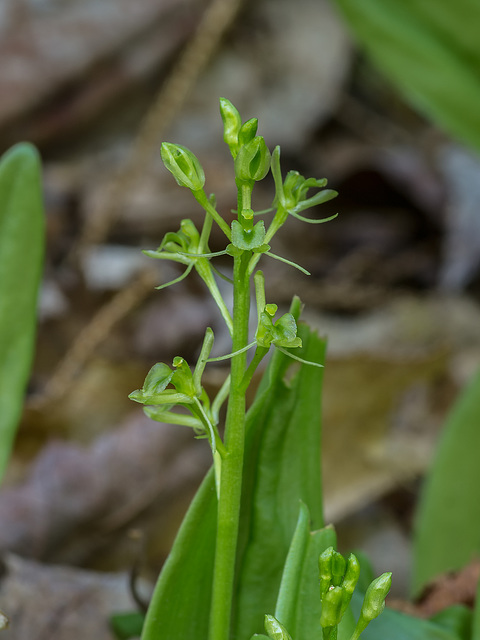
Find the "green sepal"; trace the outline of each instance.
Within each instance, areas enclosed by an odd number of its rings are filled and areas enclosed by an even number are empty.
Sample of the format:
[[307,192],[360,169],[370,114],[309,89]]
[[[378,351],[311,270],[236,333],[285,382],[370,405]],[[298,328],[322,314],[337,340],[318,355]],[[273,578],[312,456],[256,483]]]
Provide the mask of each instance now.
[[275,346],[297,348],[295,347],[301,347],[302,343],[301,339],[297,335],[297,326],[294,318],[292,314],[286,313],[273,324],[271,315],[264,311],[260,313],[258,326],[255,338],[259,346],[268,347],[273,343]]
[[174,358],[173,363],[175,370],[172,376],[171,381],[177,391],[193,398],[197,396],[197,391],[196,391],[192,372],[186,361],[178,356]]
[[172,174],[179,185],[188,188],[192,191],[198,191],[202,190],[205,183],[205,175],[202,166],[194,154],[187,148],[182,145],[164,142],[161,146],[161,156],[165,166]]
[[166,390],[158,394],[148,395],[141,390],[136,390],[129,394],[129,399],[144,405],[160,406],[161,405],[188,405],[194,403],[194,398],[188,395],[171,390]]
[[[337,191],[330,189],[324,189],[319,192],[313,196],[307,199],[301,201],[295,206],[292,209],[288,208],[289,213],[293,215],[305,210],[313,207],[327,202],[337,197],[338,193]],[[316,222],[318,223],[321,221],[317,220]],[[322,222],[327,220],[325,218]]]
[[345,574],[342,583],[343,596],[342,597],[342,615],[348,607],[360,576],[360,564],[355,555],[352,552],[347,560]]
[[225,143],[229,146],[232,156],[235,158],[237,154],[239,146],[238,136],[242,123],[240,114],[236,108],[228,99],[221,97],[220,100],[220,111],[224,127],[224,131],[223,138]]
[[320,581],[320,594],[322,599],[328,590],[331,584],[332,576],[332,563],[333,555],[335,551],[333,546],[330,546],[322,552],[318,560],[319,575]]
[[266,176],[270,168],[271,155],[262,136],[256,136],[240,148],[235,160],[235,174],[237,179],[245,182],[260,181]]
[[169,366],[164,363],[156,363],[149,371],[145,379],[142,390],[145,395],[152,395],[164,391],[172,379],[174,372]]
[[242,126],[239,131],[238,138],[238,142],[240,147],[251,142],[254,138],[256,134],[258,127],[258,118],[253,118],[246,121]]
[[332,586],[338,586],[342,583],[344,574],[345,574],[346,564],[345,560],[339,552],[335,551],[332,557]]
[[232,235],[232,243],[237,249],[248,250],[262,249],[265,245],[264,241],[265,237],[265,226],[263,220],[256,223],[251,230],[245,230],[238,220],[234,220],[231,225]]

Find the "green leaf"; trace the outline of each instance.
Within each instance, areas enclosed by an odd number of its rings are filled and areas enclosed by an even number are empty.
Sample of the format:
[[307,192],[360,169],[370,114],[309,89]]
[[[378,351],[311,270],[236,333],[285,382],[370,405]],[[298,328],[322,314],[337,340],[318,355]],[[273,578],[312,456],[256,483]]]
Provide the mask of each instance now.
[[15,146],[4,155],[0,162],[0,408],[0,477],[3,475],[10,453],[20,416],[34,350],[38,288],[42,271],[44,247],[44,216],[41,187],[40,160],[36,149],[29,144],[23,143]]
[[419,2],[415,0],[388,2],[381,0],[337,0],[356,37],[388,79],[395,84],[416,107],[452,135],[480,151],[480,131],[477,107],[480,103],[480,84],[478,80],[478,70],[480,66],[480,40],[478,36],[478,25],[480,21],[480,4],[475,0],[460,0],[456,2]]
[[174,373],[169,366],[163,363],[156,363],[149,371],[145,379],[142,391],[147,396],[164,391],[170,382],[174,374]]
[[321,607],[318,574],[318,559],[321,553],[329,547],[336,545],[336,536],[333,528],[327,527],[318,531],[310,533],[309,513],[306,505],[302,504],[296,528],[285,564],[275,612],[275,616],[289,631],[295,640],[320,640],[322,634],[320,624]]
[[[321,390],[323,369],[302,365],[290,381],[283,379],[289,363],[287,358],[277,351],[271,363],[271,385],[267,400],[257,418],[252,449],[246,459],[244,473],[244,500],[242,508],[239,554],[240,573],[235,608],[234,635],[240,638],[248,637],[262,629],[264,614],[274,610],[284,564],[296,525],[300,499],[308,506],[315,529],[323,526],[320,454],[321,420]],[[303,356],[317,362],[323,361],[326,343],[300,324],[299,333],[303,341],[303,348],[298,351]],[[317,579],[316,559],[313,572]]]
[[414,540],[414,565],[413,586],[415,594],[428,582],[438,574],[459,569],[480,553],[480,514],[478,492],[480,485],[480,371],[466,388],[455,404],[448,418],[437,449],[432,467],[425,484],[417,515],[416,534]]

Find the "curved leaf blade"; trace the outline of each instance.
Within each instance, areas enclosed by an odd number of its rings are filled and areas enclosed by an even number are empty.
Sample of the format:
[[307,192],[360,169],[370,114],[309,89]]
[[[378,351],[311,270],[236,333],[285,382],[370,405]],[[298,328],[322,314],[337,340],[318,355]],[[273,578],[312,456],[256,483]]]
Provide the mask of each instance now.
[[10,453],[16,430],[20,417],[33,354],[36,325],[36,312],[38,288],[42,270],[44,247],[44,215],[42,198],[39,156],[35,148],[23,142],[9,150],[0,160],[0,405],[2,409],[0,413],[0,477],[3,475]]

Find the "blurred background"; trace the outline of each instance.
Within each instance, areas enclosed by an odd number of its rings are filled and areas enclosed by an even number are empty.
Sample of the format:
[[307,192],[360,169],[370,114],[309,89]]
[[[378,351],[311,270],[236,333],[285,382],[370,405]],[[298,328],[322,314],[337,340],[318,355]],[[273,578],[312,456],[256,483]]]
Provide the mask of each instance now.
[[[268,300],[286,309],[295,293],[305,302],[304,320],[329,339],[323,402],[325,518],[337,526],[341,550],[362,549],[372,557],[376,571],[394,571],[394,596],[407,597],[412,516],[421,482],[446,415],[458,393],[477,368],[480,358],[480,166],[479,8],[470,0],[458,0],[452,8],[425,3],[340,0],[39,0],[2,0],[0,7],[0,152],[25,139],[37,145],[43,158],[47,230],[45,274],[40,299],[36,359],[15,451],[0,497],[0,549],[8,560],[0,588],[1,608],[15,609],[22,624],[4,634],[10,638],[111,638],[105,619],[111,611],[135,608],[135,599],[148,600],[149,588],[165,558],[186,507],[210,462],[209,449],[186,429],[151,423],[127,397],[154,363],[181,355],[194,362],[206,325],[214,327],[218,354],[229,351],[228,335],[201,281],[193,277],[159,293],[153,288],[181,274],[174,265],[145,258],[140,249],[157,248],[166,232],[177,230],[183,217],[201,221],[199,207],[186,189],[180,189],[161,163],[159,149],[163,139],[189,146],[205,167],[207,191],[216,194],[219,210],[227,213],[237,205],[230,154],[223,142],[218,97],[225,96],[237,106],[244,120],[255,116],[269,147],[281,144],[283,172],[295,168],[307,177],[326,177],[340,195],[314,215],[340,214],[332,223],[309,227],[291,218],[274,241],[273,250],[310,270],[309,278],[279,262],[264,260]],[[254,191],[255,209],[270,207],[274,186],[268,177]],[[208,366],[205,383],[213,392],[225,378],[222,366]],[[221,234],[213,234],[211,251],[223,249]],[[133,591],[128,584],[140,573],[141,579]]]

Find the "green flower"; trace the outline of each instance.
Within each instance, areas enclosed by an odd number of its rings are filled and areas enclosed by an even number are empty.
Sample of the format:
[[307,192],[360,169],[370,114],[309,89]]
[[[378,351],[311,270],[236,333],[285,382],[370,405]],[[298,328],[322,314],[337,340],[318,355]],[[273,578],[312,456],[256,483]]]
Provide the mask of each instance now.
[[262,180],[267,174],[270,168],[271,155],[262,136],[256,136],[241,147],[235,159],[235,174],[237,179],[248,183]]
[[193,191],[200,191],[203,187],[205,183],[205,175],[202,166],[194,154],[188,149],[182,145],[164,142],[161,146],[161,157],[166,167],[173,175],[175,179],[180,186],[186,187]]

